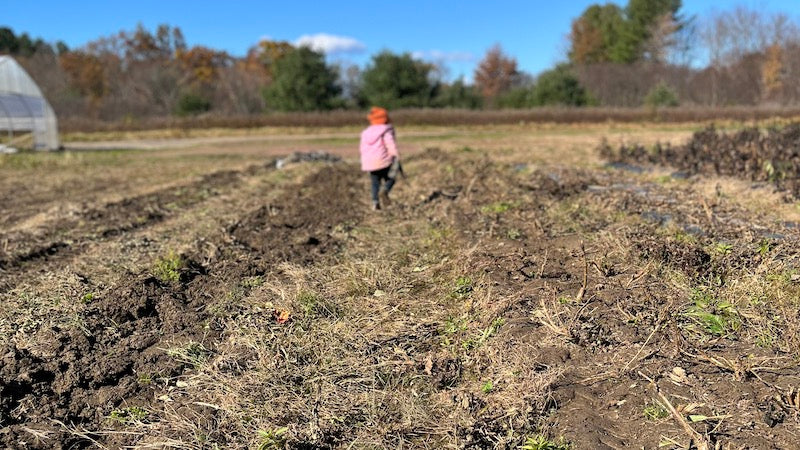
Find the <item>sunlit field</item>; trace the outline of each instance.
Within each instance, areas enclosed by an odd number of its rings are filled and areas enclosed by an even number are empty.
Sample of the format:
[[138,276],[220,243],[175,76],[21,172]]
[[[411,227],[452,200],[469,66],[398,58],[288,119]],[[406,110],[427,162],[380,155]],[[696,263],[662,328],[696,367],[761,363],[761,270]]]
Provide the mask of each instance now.
[[[426,126],[398,123],[397,135],[406,175],[397,182],[391,205],[378,212],[369,209],[368,177],[358,170],[358,126],[324,126],[71,132],[64,135],[65,152],[0,154],[0,447],[44,449],[59,448],[488,448],[561,449],[618,448],[792,448],[800,431],[798,272],[800,209],[785,181],[793,176],[789,166],[756,164],[753,171],[719,175],[712,160],[696,162],[690,152],[658,153],[656,148],[702,145],[715,151],[713,135],[694,136],[706,123],[680,122]],[[716,129],[735,134],[743,125],[731,120]]]

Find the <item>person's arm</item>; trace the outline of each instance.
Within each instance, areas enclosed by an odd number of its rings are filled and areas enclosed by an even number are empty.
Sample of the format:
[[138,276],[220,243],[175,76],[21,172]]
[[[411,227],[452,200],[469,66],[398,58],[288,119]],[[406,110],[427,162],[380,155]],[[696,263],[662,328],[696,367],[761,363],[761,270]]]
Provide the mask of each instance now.
[[393,157],[394,160],[399,160],[400,156],[395,137],[394,129],[390,129],[383,135],[384,144],[386,148],[389,155]]
[[392,162],[388,174],[389,178],[395,179],[398,175],[403,173],[400,163],[399,151],[397,147],[394,133],[394,129],[390,129],[385,135],[384,144],[389,154],[392,158]]

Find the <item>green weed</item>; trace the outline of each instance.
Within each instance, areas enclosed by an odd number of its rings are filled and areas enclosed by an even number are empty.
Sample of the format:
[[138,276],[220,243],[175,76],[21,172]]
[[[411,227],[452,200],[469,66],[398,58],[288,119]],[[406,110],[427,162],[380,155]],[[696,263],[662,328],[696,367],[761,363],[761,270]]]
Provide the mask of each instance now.
[[476,349],[485,344],[488,340],[490,338],[497,333],[499,329],[504,323],[504,318],[495,318],[490,325],[475,336],[465,341],[462,345],[464,349],[468,351]]
[[768,239],[764,238],[759,243],[758,250],[759,256],[760,254],[763,258],[765,256],[770,252],[771,248],[771,241]]
[[[248,295],[255,288],[262,285],[265,282],[261,276],[255,276],[251,277],[247,277],[243,279],[230,290],[225,296],[229,303],[237,303]],[[219,307],[211,309],[216,309],[215,314],[221,312]]]
[[464,316],[457,318],[450,317],[446,321],[443,329],[443,333],[452,335],[466,330],[468,321],[467,317]]
[[445,322],[441,334],[442,341],[441,344],[445,347],[452,349],[454,343],[453,341],[456,335],[467,330],[467,325],[469,320],[467,316],[465,315],[460,317],[449,317]]
[[184,263],[181,256],[170,250],[167,255],[158,259],[155,263],[153,269],[153,274],[155,277],[163,282],[177,282],[180,278],[179,270],[182,268]]
[[298,294],[297,299],[298,303],[302,306],[306,315],[310,315],[314,310],[319,300],[317,295],[312,292],[303,291]]
[[755,341],[755,344],[759,347],[763,348],[770,349],[775,345],[776,339],[774,336],[766,332],[764,332],[758,336]]
[[662,175],[657,177],[656,177],[654,181],[659,184],[667,184],[673,181],[673,180],[672,176],[668,175]]
[[167,355],[181,362],[192,365],[197,368],[207,361],[210,352],[200,343],[191,341],[182,346],[167,349]]
[[492,392],[494,387],[492,382],[493,381],[489,380],[481,386],[481,390],[484,394],[488,394]]
[[545,436],[540,434],[531,437],[527,437],[523,445],[518,448],[521,450],[571,450],[572,448],[571,444],[565,441],[563,437],[557,442],[549,439]]
[[446,244],[450,241],[453,234],[453,230],[448,228],[441,228],[434,226],[430,226],[427,231],[427,235],[424,241],[425,246],[432,247],[441,245]]
[[578,232],[584,229],[585,224],[589,222],[598,215],[598,211],[591,209],[579,201],[566,200],[558,203],[548,210],[547,214],[558,227],[561,230],[568,232]]
[[503,201],[499,201],[488,205],[486,205],[481,208],[481,212],[484,214],[501,214],[515,207],[515,204]]
[[575,302],[575,298],[568,296],[561,296],[557,299],[558,303],[562,305],[566,305],[571,304]]
[[258,430],[259,440],[259,445],[257,446],[257,450],[275,450],[284,448],[286,443],[285,433],[288,431],[288,427],[284,427],[271,430]]
[[699,328],[702,332],[717,336],[722,336],[737,331],[741,325],[741,319],[739,314],[733,305],[726,301],[721,301],[703,289],[695,289],[692,294],[693,304],[684,315],[693,321],[695,326],[691,327],[693,330]]
[[470,296],[474,289],[473,282],[470,277],[459,277],[455,282],[454,288],[451,292],[451,297],[458,299],[462,299]]
[[339,316],[340,312],[335,304],[325,300],[315,293],[308,291],[301,291],[296,298],[297,301],[302,308],[306,316],[319,316],[331,318],[335,318]]
[[674,238],[677,242],[686,243],[694,243],[697,241],[696,237],[689,233],[681,229],[677,229],[674,234]]
[[733,247],[731,244],[721,242],[714,245],[713,250],[716,254],[723,255],[723,256],[728,254],[732,251]]
[[150,413],[144,408],[134,406],[132,407],[128,407],[116,409],[112,411],[108,418],[111,421],[125,425],[128,425],[139,422],[145,422]]
[[250,289],[261,286],[264,282],[263,277],[259,276],[248,277],[244,278],[241,282],[241,286],[246,288],[250,288]]
[[774,165],[772,161],[765,161],[763,164],[763,169],[767,177],[769,182],[775,182],[783,179],[786,177],[786,173],[781,164]]
[[666,407],[662,403],[655,401],[651,403],[646,405],[643,411],[645,418],[652,421],[657,421],[664,418],[668,417],[670,413]]
[[765,278],[768,282],[783,284],[790,284],[797,272],[794,270],[785,270],[781,272],[775,272],[767,274]]

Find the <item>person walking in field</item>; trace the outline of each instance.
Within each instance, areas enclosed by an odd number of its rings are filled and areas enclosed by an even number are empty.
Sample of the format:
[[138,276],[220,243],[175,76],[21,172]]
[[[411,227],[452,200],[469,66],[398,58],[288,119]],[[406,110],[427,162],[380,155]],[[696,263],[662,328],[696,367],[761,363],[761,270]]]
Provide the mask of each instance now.
[[401,173],[400,158],[396,142],[394,127],[392,126],[386,109],[376,106],[371,108],[367,118],[370,124],[361,134],[360,143],[360,153],[362,170],[369,173],[371,181],[371,197],[373,210],[378,210],[390,204],[389,194],[393,187],[397,176]]

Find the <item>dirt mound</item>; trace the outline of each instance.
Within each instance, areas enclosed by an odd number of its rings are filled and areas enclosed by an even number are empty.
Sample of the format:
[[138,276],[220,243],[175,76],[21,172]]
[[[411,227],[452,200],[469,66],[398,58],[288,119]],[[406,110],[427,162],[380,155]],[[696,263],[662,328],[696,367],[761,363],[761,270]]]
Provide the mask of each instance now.
[[616,149],[605,143],[598,148],[602,156],[615,163],[649,163],[675,167],[691,174],[713,174],[738,177],[751,180],[774,183],[778,188],[787,190],[796,198],[800,193],[800,124],[794,123],[781,128],[772,128],[765,132],[757,128],[746,128],[734,133],[719,132],[713,126],[695,133],[691,139],[683,145],[657,144],[650,148],[638,144],[624,145]]
[[335,251],[337,242],[331,236],[331,232],[335,226],[357,219],[360,208],[355,207],[354,200],[364,193],[363,185],[359,184],[354,176],[352,167],[326,166],[313,174],[298,189],[276,204],[265,205],[246,216],[229,228],[229,232],[237,242],[269,258],[290,261],[311,262],[321,255]]
[[[10,426],[11,434],[2,441],[14,447],[17,433],[24,435],[22,426],[64,433],[50,421],[55,418],[66,424],[99,425],[108,420],[109,413],[124,402],[143,407],[153,396],[154,384],[142,382],[145,378],[158,377],[165,380],[180,373],[189,364],[170,357],[163,347],[169,342],[213,342],[214,333],[203,329],[204,314],[199,311],[197,300],[186,295],[186,286],[191,283],[164,283],[150,276],[140,276],[126,285],[113,290],[104,298],[92,302],[79,319],[81,323],[79,328],[62,329],[56,327],[40,330],[26,349],[7,344],[1,351],[4,365],[0,370],[0,386],[3,386],[0,407],[0,421]],[[66,448],[82,447],[78,438],[65,433],[54,440]]]
[[586,191],[591,185],[595,185],[597,181],[593,173],[587,171],[583,171],[571,169],[552,170],[546,171],[539,169],[534,172],[525,184],[525,187],[535,192],[547,195],[555,199],[560,200],[567,198]]

